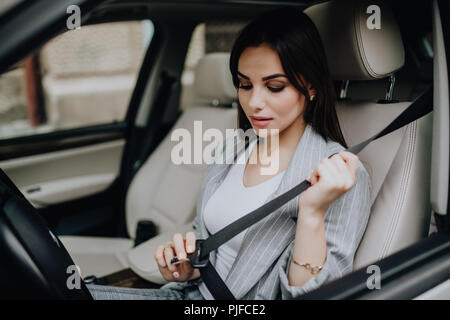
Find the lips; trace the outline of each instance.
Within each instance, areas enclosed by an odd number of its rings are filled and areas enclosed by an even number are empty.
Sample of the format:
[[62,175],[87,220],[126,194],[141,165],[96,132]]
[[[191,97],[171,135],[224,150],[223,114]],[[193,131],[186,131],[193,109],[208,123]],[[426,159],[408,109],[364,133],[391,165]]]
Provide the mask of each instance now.
[[266,117],[260,117],[252,116],[250,117],[256,120],[270,120],[274,118]]
[[259,117],[253,116],[250,117],[250,118],[253,125],[257,127],[267,127],[273,119],[273,118],[258,116]]

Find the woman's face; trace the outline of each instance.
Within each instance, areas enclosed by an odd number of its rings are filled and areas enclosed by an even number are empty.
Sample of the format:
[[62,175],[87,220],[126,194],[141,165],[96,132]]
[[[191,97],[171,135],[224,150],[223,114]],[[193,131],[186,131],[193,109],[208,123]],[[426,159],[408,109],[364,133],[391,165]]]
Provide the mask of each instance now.
[[[239,88],[238,93],[239,101],[256,134],[260,136],[270,135],[275,134],[269,129],[278,129],[280,133],[293,124],[299,125],[303,124],[303,114],[305,107],[305,96],[301,93],[291,84],[284,71],[278,55],[276,51],[266,44],[263,44],[257,47],[249,47],[244,50],[241,55],[238,64],[238,70]],[[267,128],[266,132],[259,130]]]

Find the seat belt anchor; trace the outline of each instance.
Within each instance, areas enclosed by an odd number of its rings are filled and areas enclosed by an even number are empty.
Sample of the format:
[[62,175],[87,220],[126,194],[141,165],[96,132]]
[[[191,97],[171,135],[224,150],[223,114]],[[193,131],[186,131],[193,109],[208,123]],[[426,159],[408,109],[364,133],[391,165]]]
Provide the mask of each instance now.
[[195,250],[194,252],[187,255],[187,257],[190,261],[193,268],[203,268],[207,266],[209,262],[209,254],[202,258],[201,257],[201,253],[202,245],[205,240],[206,239],[197,239],[196,242]]

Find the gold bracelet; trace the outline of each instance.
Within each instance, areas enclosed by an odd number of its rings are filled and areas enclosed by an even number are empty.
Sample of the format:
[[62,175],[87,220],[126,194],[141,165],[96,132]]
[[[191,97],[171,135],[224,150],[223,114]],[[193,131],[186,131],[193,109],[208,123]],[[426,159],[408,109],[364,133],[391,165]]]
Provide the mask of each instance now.
[[292,260],[295,264],[296,264],[305,268],[310,271],[310,273],[314,275],[319,273],[322,270],[323,266],[324,265],[314,266],[313,266],[309,263],[301,263],[297,262],[293,257]]

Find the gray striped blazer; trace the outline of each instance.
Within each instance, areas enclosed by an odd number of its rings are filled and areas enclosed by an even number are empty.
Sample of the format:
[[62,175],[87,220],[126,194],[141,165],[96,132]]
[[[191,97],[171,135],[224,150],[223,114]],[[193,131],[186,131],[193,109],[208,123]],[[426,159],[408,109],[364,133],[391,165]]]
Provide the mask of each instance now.
[[[291,299],[312,290],[329,281],[338,278],[352,270],[354,256],[365,230],[370,213],[370,177],[360,161],[355,186],[335,201],[329,208],[325,216],[327,251],[326,263],[318,276],[309,280],[301,287],[289,286],[287,276],[295,237],[299,195],[256,224],[247,229],[242,244],[235,261],[225,281],[231,291],[237,299]],[[322,159],[345,148],[338,143],[325,140],[308,124],[277,190],[269,196],[268,201],[287,191],[308,177]],[[232,164],[226,160],[225,164],[208,164],[197,204],[197,213],[193,226],[196,236],[202,240],[210,236],[203,221],[203,211],[208,200],[225,178]],[[238,154],[245,148],[245,143],[236,142]],[[210,260],[215,265],[216,254],[211,252]],[[186,285],[198,284],[201,279],[186,282]],[[250,140],[257,138],[256,133],[251,134]]]

